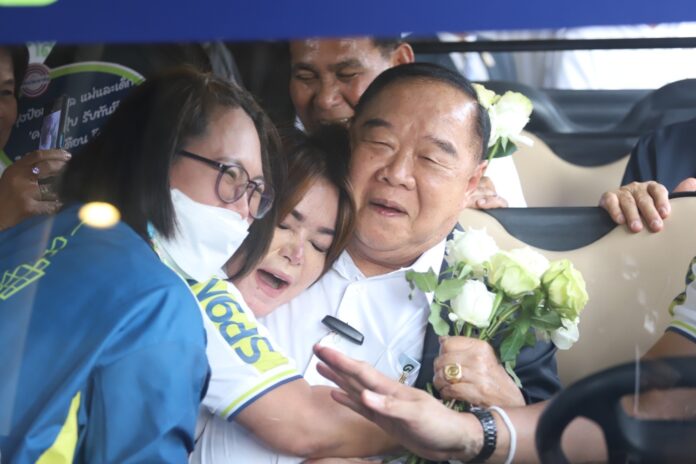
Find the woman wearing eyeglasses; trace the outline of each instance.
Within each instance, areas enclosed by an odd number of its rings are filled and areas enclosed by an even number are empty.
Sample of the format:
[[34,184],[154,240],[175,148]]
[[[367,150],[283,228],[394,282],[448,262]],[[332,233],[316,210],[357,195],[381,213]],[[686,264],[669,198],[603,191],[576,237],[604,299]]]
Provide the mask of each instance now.
[[[62,179],[60,196],[65,208],[55,216],[30,218],[0,234],[0,352],[4,353],[0,375],[0,450],[5,461],[22,463],[52,460],[83,462],[185,462],[193,447],[195,420],[208,378],[204,330],[199,304],[182,278],[202,281],[218,274],[247,234],[248,225],[257,218],[254,245],[245,250],[246,261],[252,265],[262,256],[273,232],[275,217],[269,212],[273,193],[268,181],[273,175],[271,157],[275,130],[249,94],[226,82],[191,70],[181,70],[147,80],[122,102],[93,142],[73,157]],[[85,203],[107,202],[116,207],[123,220],[104,230],[91,227]]]

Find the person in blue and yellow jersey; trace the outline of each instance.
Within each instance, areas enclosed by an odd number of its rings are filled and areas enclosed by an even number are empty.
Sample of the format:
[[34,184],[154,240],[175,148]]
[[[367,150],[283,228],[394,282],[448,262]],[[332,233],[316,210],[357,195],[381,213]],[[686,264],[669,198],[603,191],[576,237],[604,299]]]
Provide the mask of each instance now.
[[214,279],[191,286],[201,305],[208,332],[208,356],[211,368],[210,384],[199,418],[196,448],[190,462],[215,462],[264,463],[271,456],[261,443],[281,452],[304,457],[339,456],[377,453],[391,446],[391,440],[367,421],[331,402],[328,387],[311,387],[300,375],[293,359],[288,356],[259,319],[304,291],[322,276],[334,263],[352,234],[355,210],[348,182],[349,144],[347,132],[342,126],[324,127],[309,136],[296,132],[285,139],[284,149],[288,163],[287,178],[277,197],[278,220],[269,248],[260,263],[250,267],[244,257],[257,239],[251,233],[240,250],[225,266],[230,279]]
[[[6,462],[186,462],[193,447],[196,415],[207,385],[209,370],[205,354],[205,334],[199,305],[182,276],[204,280],[213,276],[240,244],[252,219],[268,212],[273,193],[264,180],[270,173],[268,149],[275,131],[249,95],[225,81],[191,70],[179,70],[148,80],[123,102],[93,142],[73,157],[62,179],[60,199],[66,206],[59,214],[49,217],[34,217],[0,233],[0,350],[5,360],[0,368],[0,453]],[[262,256],[276,220],[268,214],[269,225],[256,231],[262,247],[250,246],[244,254],[250,264]],[[121,215],[122,221],[103,229],[105,215],[92,213],[101,207]],[[157,251],[179,275],[163,264],[153,249]]]

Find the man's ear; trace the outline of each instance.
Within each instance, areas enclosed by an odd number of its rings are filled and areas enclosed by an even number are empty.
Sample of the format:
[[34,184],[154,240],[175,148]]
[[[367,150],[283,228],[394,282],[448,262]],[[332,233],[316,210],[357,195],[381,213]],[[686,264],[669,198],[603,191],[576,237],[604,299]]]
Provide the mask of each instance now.
[[402,42],[391,52],[390,59],[392,66],[411,63],[415,61],[415,55],[411,45],[405,42]]
[[470,196],[474,194],[479,186],[480,181],[485,172],[488,165],[488,160],[484,160],[478,164],[468,181],[466,193],[466,197],[464,203],[465,208],[468,204],[468,200]]

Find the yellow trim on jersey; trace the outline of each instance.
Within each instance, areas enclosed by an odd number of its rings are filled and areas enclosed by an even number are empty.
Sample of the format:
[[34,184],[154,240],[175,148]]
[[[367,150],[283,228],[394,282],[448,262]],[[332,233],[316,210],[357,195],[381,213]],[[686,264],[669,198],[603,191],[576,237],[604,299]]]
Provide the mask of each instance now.
[[291,361],[280,352],[275,350],[267,337],[259,333],[258,325],[250,310],[239,302],[233,293],[228,290],[228,282],[217,279],[212,279],[206,282],[193,284],[191,288],[206,316],[213,324],[219,333],[240,361],[254,368],[258,372],[263,374],[282,367]]
[[687,323],[680,320],[673,320],[670,324],[671,327],[674,327],[685,331],[689,333],[691,336],[696,337],[696,327],[693,326]]
[[[3,165],[5,169],[6,168],[9,167],[12,163],[12,161],[2,149],[0,149],[0,165]],[[2,171],[1,169],[0,172]]]
[[78,440],[78,423],[77,416],[80,404],[81,392],[78,392],[72,399],[66,419],[53,444],[41,455],[35,464],[55,464],[72,463],[74,458],[75,451]]
[[299,375],[296,369],[289,369],[278,374],[266,380],[262,383],[257,385],[239,397],[223,410],[222,415],[223,418],[227,418],[227,416],[241,404],[248,399],[262,390],[277,383],[284,378],[287,378]]

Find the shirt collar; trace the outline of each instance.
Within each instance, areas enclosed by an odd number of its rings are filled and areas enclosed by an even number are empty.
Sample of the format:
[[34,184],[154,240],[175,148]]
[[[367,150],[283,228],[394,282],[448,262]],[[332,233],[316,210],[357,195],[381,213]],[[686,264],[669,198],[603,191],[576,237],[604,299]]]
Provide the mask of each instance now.
[[334,264],[333,269],[342,277],[350,281],[355,281],[367,279],[375,279],[391,276],[395,274],[403,274],[409,270],[413,270],[417,272],[426,272],[431,269],[438,275],[444,258],[446,239],[443,240],[424,252],[411,266],[398,269],[385,274],[374,276],[370,278],[366,278],[354,262],[347,250],[344,250]]

